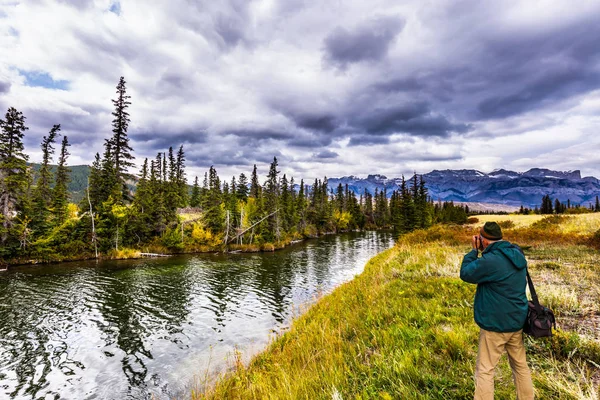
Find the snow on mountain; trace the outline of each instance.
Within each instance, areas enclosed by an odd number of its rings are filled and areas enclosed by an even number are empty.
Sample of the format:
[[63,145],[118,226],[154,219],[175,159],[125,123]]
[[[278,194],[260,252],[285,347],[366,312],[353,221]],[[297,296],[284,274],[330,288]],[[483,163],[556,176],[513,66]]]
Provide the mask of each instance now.
[[[468,169],[460,170],[435,170],[422,175],[432,200],[504,204],[512,207],[521,205],[532,207],[540,204],[543,196],[547,194],[554,199],[558,198],[562,202],[570,200],[572,204],[578,204],[587,205],[595,202],[595,197],[600,195],[600,181],[594,177],[588,177],[582,178],[579,170],[565,172],[539,168],[534,168],[524,172],[516,172],[503,169],[495,170],[487,174],[477,170]],[[357,194],[362,194],[366,190],[373,195],[376,189],[380,191],[385,190],[388,196],[401,185],[401,178],[390,178],[376,173],[365,178],[352,177],[332,178],[328,180],[329,186],[333,191],[341,183]],[[407,177],[409,187],[411,177]]]

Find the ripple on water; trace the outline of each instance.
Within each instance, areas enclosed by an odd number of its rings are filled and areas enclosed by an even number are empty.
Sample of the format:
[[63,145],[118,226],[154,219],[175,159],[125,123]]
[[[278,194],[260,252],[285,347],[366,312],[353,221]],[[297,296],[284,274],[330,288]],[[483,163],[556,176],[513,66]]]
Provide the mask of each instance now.
[[70,263],[12,269],[0,277],[0,398],[19,399],[55,398],[82,399],[136,399],[185,397],[196,374],[202,374],[205,368],[215,371],[224,367],[228,355],[237,348],[248,354],[257,351],[267,343],[272,332],[286,326],[300,305],[312,301],[318,293],[325,292],[359,272],[368,258],[391,245],[391,235],[367,233],[345,235],[306,242],[276,253],[243,255],[208,255],[173,257],[167,259],[90,263]]

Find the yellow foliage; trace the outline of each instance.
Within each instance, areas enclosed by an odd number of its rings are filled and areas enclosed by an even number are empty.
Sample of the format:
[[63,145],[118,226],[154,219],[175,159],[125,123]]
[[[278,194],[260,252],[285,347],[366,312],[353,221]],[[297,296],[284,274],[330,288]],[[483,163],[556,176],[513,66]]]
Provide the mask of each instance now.
[[339,212],[341,211],[335,211],[334,216],[335,222],[337,227],[342,230],[347,229],[348,226],[352,217],[350,213],[345,211]]
[[192,240],[193,244],[200,245],[216,246],[220,244],[221,240],[220,235],[216,235],[211,232],[210,229],[206,229],[199,223],[194,223],[192,226],[192,231],[190,236]]
[[76,218],[78,215],[79,209],[77,205],[73,203],[69,203],[67,206],[67,218],[70,219]]
[[113,205],[111,210],[113,215],[118,219],[125,217],[127,211],[127,207],[122,205]]

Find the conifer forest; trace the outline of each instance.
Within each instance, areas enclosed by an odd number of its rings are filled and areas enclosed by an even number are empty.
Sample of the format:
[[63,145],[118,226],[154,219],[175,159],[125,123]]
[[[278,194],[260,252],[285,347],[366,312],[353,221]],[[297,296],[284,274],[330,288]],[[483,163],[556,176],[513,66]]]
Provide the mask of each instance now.
[[236,250],[248,251],[273,250],[296,240],[350,230],[393,229],[400,234],[441,222],[465,223],[468,209],[451,203],[435,203],[430,199],[423,179],[416,174],[390,195],[384,190],[357,194],[340,184],[335,191],[329,190],[326,177],[312,182],[299,181],[280,173],[277,157],[270,165],[267,179],[261,182],[255,165],[249,174],[243,172],[228,179],[221,178],[212,165],[202,178],[195,177],[190,180],[185,171],[186,159],[183,145],[169,147],[152,159],[144,159],[136,176],[131,172],[136,166],[134,153],[128,137],[131,97],[127,94],[126,81],[122,76],[116,87],[116,99],[111,100],[113,105],[112,136],[105,139],[102,154],[96,153],[91,168],[86,193],[78,204],[72,203],[67,188],[70,177],[68,135],[61,135],[61,124],[53,125],[39,144],[43,155],[39,170],[33,171],[22,141],[28,130],[25,115],[11,106],[0,121],[0,259],[5,263],[30,262],[44,262],[97,257],[124,257],[131,250],[167,253]]

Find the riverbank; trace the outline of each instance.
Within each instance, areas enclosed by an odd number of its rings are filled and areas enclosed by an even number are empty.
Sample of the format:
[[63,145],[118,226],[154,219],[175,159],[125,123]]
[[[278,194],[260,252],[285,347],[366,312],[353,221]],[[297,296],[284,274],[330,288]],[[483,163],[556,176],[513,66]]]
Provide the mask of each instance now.
[[[468,242],[480,223],[461,227],[435,227],[404,236],[395,247],[371,259],[360,276],[338,288],[317,303],[293,323],[289,331],[274,340],[269,347],[246,366],[234,362],[234,369],[205,390],[194,390],[192,399],[370,398],[434,399],[469,398],[474,393],[473,376],[477,346],[478,329],[473,320],[472,302],[476,286],[462,282],[458,277],[460,261],[469,247]],[[596,399],[599,392],[600,374],[600,258],[597,249],[600,219],[593,214],[564,218],[535,219],[514,221],[515,216],[481,217],[505,221],[505,238],[521,245],[525,249],[541,303],[553,309],[557,317],[558,332],[550,339],[525,339],[537,398]],[[504,357],[496,371],[496,397],[513,398],[515,391],[508,363]]]
[[112,249],[105,253],[99,253],[98,257],[88,251],[84,251],[79,253],[66,256],[61,256],[53,255],[52,257],[44,259],[34,259],[30,258],[14,259],[6,261],[0,260],[0,272],[5,271],[12,266],[19,266],[93,260],[127,260],[147,258],[149,254],[156,254],[160,256],[170,256],[192,254],[219,253],[249,253],[272,252],[284,249],[291,245],[303,242],[310,239],[318,239],[325,236],[354,232],[360,232],[358,229],[353,231],[327,232],[306,236],[293,236],[281,241],[273,243],[268,242],[260,244],[233,244],[199,245],[189,246],[178,251],[174,251],[158,243],[151,243],[140,248],[130,248]]

